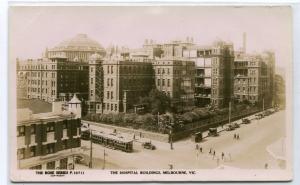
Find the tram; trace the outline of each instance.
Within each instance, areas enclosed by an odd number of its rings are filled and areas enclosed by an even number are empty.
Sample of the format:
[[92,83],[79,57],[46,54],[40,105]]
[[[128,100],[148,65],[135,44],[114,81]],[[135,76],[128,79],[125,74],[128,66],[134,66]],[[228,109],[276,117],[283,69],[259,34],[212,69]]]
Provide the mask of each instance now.
[[[114,149],[119,150],[126,152],[132,152],[133,150],[133,139],[127,138],[123,136],[116,133],[106,133],[101,131],[97,131],[93,130],[92,133],[92,142],[98,144],[102,145],[106,147]],[[81,138],[85,140],[89,140],[90,138],[90,131],[91,130],[82,128],[81,137]]]

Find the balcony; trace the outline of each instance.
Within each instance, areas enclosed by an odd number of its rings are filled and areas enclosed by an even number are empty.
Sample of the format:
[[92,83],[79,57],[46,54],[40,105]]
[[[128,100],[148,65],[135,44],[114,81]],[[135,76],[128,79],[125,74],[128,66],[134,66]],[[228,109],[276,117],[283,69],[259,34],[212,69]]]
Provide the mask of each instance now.
[[211,94],[195,94],[195,98],[211,98]]

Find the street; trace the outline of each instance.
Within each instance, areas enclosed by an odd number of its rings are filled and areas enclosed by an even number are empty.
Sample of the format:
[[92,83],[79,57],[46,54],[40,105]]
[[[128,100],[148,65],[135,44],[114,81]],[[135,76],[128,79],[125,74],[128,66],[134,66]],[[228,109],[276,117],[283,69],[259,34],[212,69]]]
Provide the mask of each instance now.
[[[252,169],[276,169],[280,168],[275,159],[271,156],[267,150],[268,146],[285,137],[285,111],[283,110],[259,120],[251,120],[251,124],[243,124],[237,129],[230,131],[222,131],[218,137],[208,137],[198,144],[203,150],[202,153],[196,149],[196,143],[192,142],[190,138],[173,143],[174,150],[170,150],[170,144],[151,140],[151,143],[156,146],[156,150],[144,149],[141,145],[142,143],[138,140],[134,142],[134,151],[131,153],[127,153],[117,150],[109,149],[97,144],[93,144],[93,149],[94,167],[102,170],[103,164],[103,153],[105,148],[106,156],[106,169],[169,169],[170,164],[173,165],[173,169],[213,169],[223,165],[235,168]],[[90,142],[82,139],[82,147],[85,148],[84,155],[89,156],[89,150]],[[241,139],[234,139],[234,134],[238,134]],[[208,153],[211,148],[212,154]],[[223,160],[221,154],[224,153]],[[215,157],[213,154],[215,150]]]

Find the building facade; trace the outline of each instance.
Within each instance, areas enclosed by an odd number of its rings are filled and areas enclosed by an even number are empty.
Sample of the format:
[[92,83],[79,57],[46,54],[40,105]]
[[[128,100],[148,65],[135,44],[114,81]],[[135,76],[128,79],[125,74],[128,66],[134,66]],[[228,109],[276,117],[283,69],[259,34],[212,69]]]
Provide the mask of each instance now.
[[209,105],[220,108],[228,106],[229,101],[231,101],[233,94],[233,67],[234,57],[233,44],[220,41],[216,41],[210,46],[193,46],[188,48],[183,51],[183,57],[194,61],[196,70],[195,75],[195,101],[196,105],[201,107]]
[[17,70],[18,78],[18,83],[26,83],[26,91],[24,96],[29,99],[40,99],[48,102],[52,102],[58,99],[64,100],[69,100],[74,93],[76,93],[82,98],[87,100],[88,96],[88,74],[89,70],[88,64],[84,63],[68,61],[68,59],[63,57],[55,57],[51,58],[44,58],[35,60],[29,59],[25,61],[18,61],[18,66]]
[[153,63],[153,67],[155,74],[155,81],[156,89],[163,92],[171,98],[172,105],[177,107],[182,105],[189,106],[194,106],[194,78],[195,66],[194,62],[185,59],[172,57],[163,57],[165,58],[156,59]]
[[94,54],[90,57],[89,62],[89,93],[88,108],[88,112],[91,113],[101,113],[103,112],[102,108],[104,93],[103,94],[104,84],[103,63],[103,58],[98,54]]
[[104,78],[104,86],[103,93],[104,91],[103,102],[103,112],[104,114],[108,113],[127,112],[130,110],[134,109],[134,105],[139,102],[139,98],[147,95],[153,87],[153,76],[154,78],[151,60],[147,59],[142,62],[136,62],[132,60],[127,60],[120,57],[115,57],[106,59],[103,64]]
[[[239,101],[239,102],[248,101],[253,104],[256,103],[260,103],[264,102],[265,105],[271,105],[273,97],[274,90],[274,79],[273,75],[274,71],[274,66],[271,62],[267,61],[266,57],[262,57],[262,55],[247,55],[243,54],[241,55],[237,55],[234,62],[235,66],[234,73],[234,93],[235,99]],[[272,64],[272,66],[269,65]]]
[[[72,113],[68,111],[62,111],[62,102],[53,102],[53,112],[34,114],[28,109],[18,109],[17,128],[17,149],[18,169],[74,169],[74,155],[79,154],[79,150],[81,145],[80,132],[81,123],[80,116],[78,117],[74,112]],[[74,111],[75,110],[72,106],[80,107],[80,104],[73,104],[69,107]]]

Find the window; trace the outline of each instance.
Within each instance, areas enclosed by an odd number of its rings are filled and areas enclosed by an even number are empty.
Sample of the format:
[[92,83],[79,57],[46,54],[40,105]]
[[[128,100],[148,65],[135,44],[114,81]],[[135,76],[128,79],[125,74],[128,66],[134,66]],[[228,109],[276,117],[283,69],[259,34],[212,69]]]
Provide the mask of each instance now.
[[160,79],[157,80],[157,85],[160,86]]
[[93,78],[91,78],[91,84],[93,84]]
[[111,86],[113,86],[113,79],[111,79]]
[[107,91],[107,99],[109,99],[110,95],[109,91]]
[[60,149],[64,150],[67,149],[67,140],[62,140],[62,145],[61,146],[62,148]]
[[111,66],[111,74],[113,74],[113,66]]
[[48,162],[46,166],[46,169],[55,169],[55,161],[51,161],[53,162]]
[[39,165],[35,166],[29,168],[32,170],[38,170],[42,169],[42,165]]
[[157,73],[160,74],[160,68],[158,68]]
[[108,65],[107,67],[107,72],[109,75],[110,71],[109,69],[110,69]]
[[93,67],[91,67],[91,72],[93,72]]
[[111,91],[111,99],[113,99],[113,91]]
[[165,79],[162,79],[162,86],[165,86]]
[[30,148],[30,157],[35,157],[36,155],[36,148],[37,147],[33,146],[31,147]]
[[93,95],[93,90],[90,91],[91,95],[92,97]]
[[25,126],[19,126],[18,129],[18,136],[25,136]]
[[113,104],[111,104],[111,111],[113,111]]
[[18,159],[24,159],[25,157],[25,150],[23,147],[22,149],[18,149],[17,154],[18,152]]
[[50,143],[52,144],[48,144],[46,147],[46,154],[50,154],[54,153],[54,143]]
[[167,86],[170,87],[170,79],[168,79],[167,82]]
[[117,111],[117,104],[115,104],[115,111]]
[[48,123],[47,126],[46,131],[49,132],[53,132],[54,130],[54,123]]
[[107,86],[110,86],[110,79],[107,79]]
[[35,125],[31,125],[31,134],[35,134],[36,132],[36,125],[34,124]]
[[67,121],[64,121],[62,125],[63,129],[67,129]]

